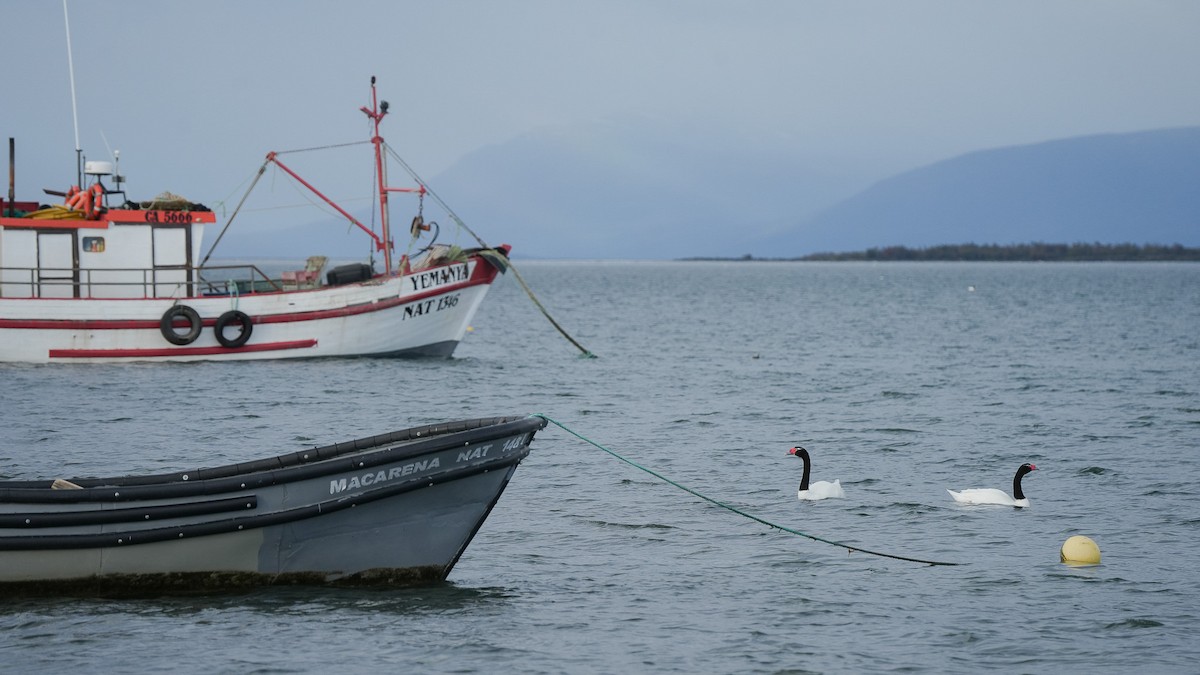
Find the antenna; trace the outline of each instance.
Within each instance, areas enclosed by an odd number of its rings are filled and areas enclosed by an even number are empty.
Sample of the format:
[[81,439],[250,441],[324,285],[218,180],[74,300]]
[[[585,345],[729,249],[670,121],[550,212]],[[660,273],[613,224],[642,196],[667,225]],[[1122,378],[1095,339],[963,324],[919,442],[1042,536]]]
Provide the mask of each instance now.
[[75,83],[71,45],[69,19],[67,4],[67,0],[63,0],[64,18],[66,29],[66,36],[71,92],[73,121],[74,125],[75,143],[75,147],[77,158],[77,184],[82,185],[82,153],[79,138],[76,97]]
[[101,136],[110,155],[113,159],[114,163],[114,171],[112,175],[113,180],[116,187],[119,188],[121,183],[123,183],[125,179],[119,172],[119,159],[120,151],[112,149],[103,131],[101,131]]

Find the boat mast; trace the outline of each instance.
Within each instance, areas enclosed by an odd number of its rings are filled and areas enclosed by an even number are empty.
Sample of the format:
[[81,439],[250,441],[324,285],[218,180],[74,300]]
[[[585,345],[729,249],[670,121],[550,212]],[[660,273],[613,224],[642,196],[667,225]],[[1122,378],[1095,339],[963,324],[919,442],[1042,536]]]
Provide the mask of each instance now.
[[374,133],[371,140],[374,147],[380,206],[383,244],[385,263],[385,273],[390,273],[392,268],[391,262],[392,242],[390,231],[388,201],[388,189],[386,185],[385,164],[383,158],[383,140],[379,131],[379,126],[382,119],[387,113],[389,104],[385,101],[378,102],[375,85],[376,77],[371,76],[371,88],[372,106],[369,110],[365,106],[360,109],[374,122]]
[[82,152],[79,138],[75,84],[70,34],[70,30],[67,0],[63,0],[64,19],[66,28],[66,36],[71,93],[75,140],[75,148],[77,159],[77,185],[83,188],[83,171]]
[[4,210],[0,210],[0,217],[7,216],[15,216],[15,143],[15,138],[9,137],[9,178],[8,199],[7,208]]

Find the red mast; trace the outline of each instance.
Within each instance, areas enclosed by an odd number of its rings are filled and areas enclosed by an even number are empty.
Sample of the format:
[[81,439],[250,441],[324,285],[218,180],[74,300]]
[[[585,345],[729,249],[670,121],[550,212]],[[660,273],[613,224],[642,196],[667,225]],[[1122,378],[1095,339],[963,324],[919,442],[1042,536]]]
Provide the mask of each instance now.
[[[392,252],[394,247],[390,232],[388,192],[417,193],[422,199],[428,190],[418,181],[417,188],[396,188],[387,186],[386,165],[383,156],[384,142],[379,133],[379,124],[388,111],[388,102],[377,100],[375,86],[376,77],[371,76],[372,106],[369,110],[366,106],[359,108],[374,122],[374,134],[371,140],[374,146],[382,229],[382,237],[363,224],[280,161],[276,152],[268,153],[266,160],[277,165],[371,237],[374,241],[377,250],[383,250],[386,268],[383,274],[390,274],[392,270]],[[422,226],[418,213],[418,218],[414,219],[413,232],[415,237],[418,229],[429,229]],[[400,273],[407,273],[406,257],[402,255]]]
[[372,75],[371,82],[372,106],[370,110],[364,106],[360,109],[374,122],[374,134],[371,140],[374,146],[380,205],[383,247],[385,262],[385,274],[390,273],[392,268],[391,257],[393,244],[390,234],[388,199],[388,189],[386,185],[385,164],[383,158],[383,140],[379,132],[379,126],[382,119],[387,113],[389,104],[385,101],[378,103],[375,85],[376,78]]

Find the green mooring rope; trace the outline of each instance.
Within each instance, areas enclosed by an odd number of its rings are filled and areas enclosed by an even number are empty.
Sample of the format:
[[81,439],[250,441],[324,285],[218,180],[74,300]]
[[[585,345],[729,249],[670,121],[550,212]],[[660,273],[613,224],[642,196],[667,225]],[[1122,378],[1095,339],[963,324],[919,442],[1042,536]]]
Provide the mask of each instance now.
[[934,561],[896,555],[874,551],[826,539],[771,522],[714,499],[674,481],[615,452],[573,430],[544,414],[532,413],[531,416],[538,417],[556,425],[567,432],[605,452],[619,460],[710,503],[749,519],[779,530],[820,542],[855,551],[872,555],[934,566],[956,566],[961,563]]

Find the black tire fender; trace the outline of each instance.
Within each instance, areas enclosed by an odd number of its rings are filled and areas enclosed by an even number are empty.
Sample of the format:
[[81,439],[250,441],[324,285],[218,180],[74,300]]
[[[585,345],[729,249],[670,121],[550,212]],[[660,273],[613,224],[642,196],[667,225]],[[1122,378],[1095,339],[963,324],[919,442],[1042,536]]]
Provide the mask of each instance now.
[[[242,347],[250,339],[253,328],[253,323],[250,316],[238,310],[231,310],[222,314],[215,323],[214,330],[217,341],[224,347],[234,349]],[[231,325],[240,326],[240,333],[232,339],[225,337],[225,329]]]
[[[163,314],[160,320],[160,331],[165,339],[169,342],[176,345],[186,345],[192,343],[199,337],[202,327],[202,321],[195,309],[185,305],[174,305]],[[187,330],[181,333],[176,330],[175,323],[179,319],[185,319],[188,324]]]

